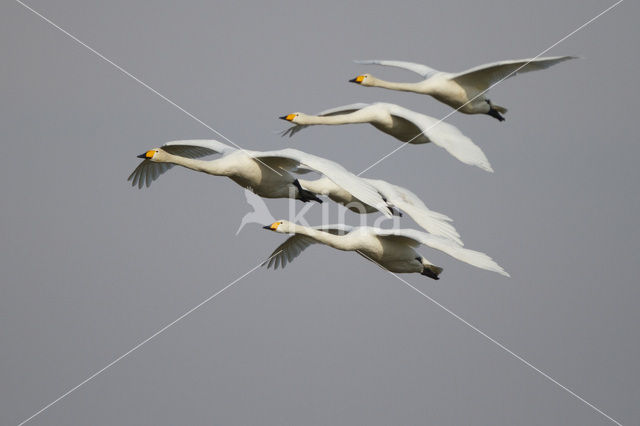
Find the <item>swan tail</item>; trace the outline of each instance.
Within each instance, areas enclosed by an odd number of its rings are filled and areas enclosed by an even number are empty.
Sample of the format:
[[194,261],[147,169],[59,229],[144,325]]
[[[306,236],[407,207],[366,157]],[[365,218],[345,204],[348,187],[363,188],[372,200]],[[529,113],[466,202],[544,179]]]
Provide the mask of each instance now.
[[503,114],[507,113],[507,108],[501,106],[495,105],[491,105],[491,107],[500,113]]

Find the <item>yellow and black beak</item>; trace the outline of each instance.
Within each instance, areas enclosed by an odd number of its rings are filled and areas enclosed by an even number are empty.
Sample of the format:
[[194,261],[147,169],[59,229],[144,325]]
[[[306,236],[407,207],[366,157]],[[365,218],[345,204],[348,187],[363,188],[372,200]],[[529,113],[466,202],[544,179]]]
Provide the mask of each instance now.
[[284,120],[291,121],[295,118],[295,114],[290,114],[283,116],[279,117],[279,118]]
[[348,81],[350,82],[358,84],[361,84],[364,79],[364,76],[362,75],[360,75],[355,78]]
[[275,222],[270,225],[264,226],[263,229],[266,229],[275,231],[281,223],[282,222]]
[[152,150],[150,150],[146,152],[137,156],[137,158],[148,159],[152,158],[155,154],[156,151]]

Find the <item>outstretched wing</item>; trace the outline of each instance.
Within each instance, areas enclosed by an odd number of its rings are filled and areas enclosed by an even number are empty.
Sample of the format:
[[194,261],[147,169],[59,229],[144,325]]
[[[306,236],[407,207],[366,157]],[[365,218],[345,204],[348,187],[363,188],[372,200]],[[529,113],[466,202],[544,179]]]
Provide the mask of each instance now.
[[292,171],[300,167],[307,169],[312,169],[322,174],[363,202],[377,209],[386,216],[391,217],[391,213],[386,203],[378,191],[363,179],[346,170],[343,166],[330,160],[300,151],[295,149],[288,148],[282,150],[261,152],[257,151],[250,151],[249,155],[259,159],[270,166]]
[[148,188],[152,181],[156,180],[159,176],[174,166],[173,164],[165,163],[154,163],[147,159],[144,159],[134,170],[128,178],[127,181],[132,181],[132,186],[138,186],[139,190],[145,183]]
[[[199,158],[219,153],[223,154],[236,149],[225,144],[215,140],[184,140],[168,142],[160,148],[171,154],[188,158]],[[174,166],[174,164],[153,162],[145,158],[131,174],[127,180],[132,182],[132,187],[137,185],[140,189],[145,183],[147,187],[162,174]]]
[[493,271],[505,276],[510,276],[505,270],[494,261],[487,254],[480,252],[464,248],[452,241],[442,237],[411,229],[390,229],[390,230],[375,228],[371,228],[379,237],[402,241],[414,247],[423,244],[446,253],[451,256],[459,260],[485,270]]
[[443,214],[430,210],[419,197],[407,189],[399,186],[394,185],[382,180],[366,179],[371,185],[375,187],[390,204],[405,212],[408,215],[419,225],[430,233],[444,237],[456,242],[458,245],[463,245],[460,235],[450,223],[452,219]]
[[501,80],[515,76],[516,74],[523,73],[545,69],[561,62],[577,58],[574,56],[557,56],[555,57],[547,57],[501,61],[477,66],[460,73],[452,74],[450,78],[463,86],[469,86],[474,87],[480,90],[486,90],[493,84]]
[[476,166],[486,171],[494,172],[487,158],[481,149],[469,138],[463,134],[459,129],[452,125],[429,116],[406,109],[397,105],[391,105],[390,110],[391,114],[407,120],[414,124],[431,142],[445,149],[456,158],[464,163]]
[[397,67],[405,69],[416,73],[422,76],[427,79],[439,72],[439,71],[425,65],[416,63],[402,61],[390,60],[354,60],[355,63],[362,64],[373,64],[380,65]]
[[[284,268],[286,264],[291,262],[303,252],[309,246],[316,243],[316,241],[310,237],[298,234],[290,237],[283,243],[276,248],[267,261],[263,262],[263,266],[266,264],[268,268],[278,269],[278,267]],[[336,225],[329,225],[312,227],[315,229],[330,233],[336,235],[343,235],[351,231],[352,227],[342,224]]]
[[[332,116],[336,115],[347,114],[357,111],[370,105],[366,103],[356,103],[354,104],[346,105],[328,109],[316,114],[318,116]],[[310,125],[301,125],[297,124],[284,130],[281,134],[283,137],[289,135],[287,136],[291,137],[298,132],[303,129]]]

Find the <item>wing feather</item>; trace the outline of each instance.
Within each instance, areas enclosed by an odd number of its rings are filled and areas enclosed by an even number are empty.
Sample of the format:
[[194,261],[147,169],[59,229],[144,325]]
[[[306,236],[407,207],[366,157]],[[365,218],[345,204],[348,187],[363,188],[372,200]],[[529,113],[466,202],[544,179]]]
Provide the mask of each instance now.
[[364,108],[371,105],[367,103],[355,103],[353,104],[345,105],[332,108],[322,111],[315,115],[322,116],[331,116],[351,113]]
[[301,166],[308,169],[312,169],[322,174],[363,202],[377,209],[386,216],[391,217],[391,213],[386,203],[378,191],[363,179],[346,170],[343,166],[330,160],[300,151],[295,149],[288,148],[282,150],[261,152],[255,151],[250,151],[249,155],[259,159],[270,165],[274,164],[275,166],[289,170],[293,170]]
[[370,228],[381,238],[399,239],[405,242],[409,241],[413,241],[413,246],[423,244],[435,249],[442,251],[459,260],[479,268],[495,272],[508,277],[510,275],[487,254],[477,251],[467,249],[460,246],[448,239],[412,229],[391,229],[389,230],[377,228]]
[[416,63],[410,62],[391,60],[356,60],[353,62],[360,64],[371,64],[396,67],[405,69],[416,73],[427,79],[439,72],[439,71],[425,65]]
[[507,60],[480,65],[459,73],[452,74],[450,79],[455,81],[464,86],[468,86],[475,87],[480,90],[486,90],[493,84],[501,80],[515,76],[516,74],[523,73],[545,69],[562,62],[577,58],[574,56],[556,56],[554,57],[547,57],[512,60]]
[[196,140],[184,140],[172,141],[167,143],[160,148],[172,154],[190,158],[199,158],[214,154],[225,154],[236,150],[237,149],[216,140],[205,140],[200,139]]
[[390,104],[390,110],[391,114],[405,119],[411,122],[419,128],[423,135],[427,137],[430,141],[446,150],[456,158],[464,163],[476,166],[486,171],[494,172],[485,154],[471,139],[466,136],[455,126],[429,116],[406,109],[397,105]]
[[405,212],[408,215],[419,225],[430,233],[444,237],[456,242],[458,245],[463,245],[460,235],[450,223],[452,219],[443,214],[430,210],[419,197],[407,189],[399,186],[394,185],[382,180],[365,179],[376,188],[390,204]]

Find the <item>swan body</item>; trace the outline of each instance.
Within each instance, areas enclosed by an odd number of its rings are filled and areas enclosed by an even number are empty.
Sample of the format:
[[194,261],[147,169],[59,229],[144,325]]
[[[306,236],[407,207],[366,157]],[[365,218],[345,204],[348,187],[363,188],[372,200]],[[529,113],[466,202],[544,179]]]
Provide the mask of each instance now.
[[375,64],[402,68],[417,73],[425,79],[418,82],[390,82],[375,77],[370,74],[362,74],[349,81],[363,86],[384,88],[393,90],[406,91],[429,95],[442,102],[466,114],[487,114],[501,121],[505,119],[499,114],[507,112],[506,108],[492,104],[483,94],[495,83],[518,74],[545,69],[553,65],[575,58],[574,56],[557,56],[512,60],[507,60],[480,65],[459,73],[442,72],[421,64],[409,62],[390,60],[359,60],[354,62],[361,64]]
[[[292,173],[306,173],[310,171],[318,172],[387,216],[391,217],[391,212],[383,198],[374,187],[336,163],[329,160],[293,149],[287,149],[272,151],[253,151],[239,150],[215,140],[186,140],[170,142],[162,146],[148,151],[138,157],[145,158],[127,179],[140,188],[144,185],[148,186],[162,174],[175,165],[179,165],[197,171],[216,176],[226,176],[241,186],[250,189],[257,195],[267,198],[293,198],[305,201],[321,201],[311,192],[304,190]],[[207,161],[199,158],[214,154],[222,154],[221,158]]]
[[310,245],[316,243],[321,243],[342,251],[354,251],[389,271],[396,273],[419,273],[437,280],[442,270],[414,250],[422,244],[444,252],[459,260],[482,269],[493,271],[506,276],[510,275],[486,254],[464,248],[449,239],[410,229],[396,229],[388,230],[371,227],[351,227],[347,225],[331,225],[316,227],[301,226],[281,219],[263,228],[280,233],[295,234],[275,249],[267,263],[267,267],[284,267]]
[[332,125],[367,123],[403,142],[414,144],[422,144],[431,142],[443,148],[456,158],[464,163],[476,166],[486,171],[494,171],[483,151],[458,129],[454,126],[431,117],[391,103],[377,103],[371,104],[357,103],[334,108],[312,115],[298,112],[279,117],[296,124],[283,132],[283,136],[287,135],[292,136],[308,126],[321,124]]
[[[385,181],[365,178],[364,180],[376,189],[390,206],[396,208],[410,216],[416,223],[430,233],[450,239],[458,244],[463,245],[460,235],[450,223],[452,219],[446,215],[430,210],[418,196],[405,188],[391,184]],[[337,185],[326,177],[314,180],[298,180],[303,188],[319,195],[325,195],[335,202],[342,204],[350,210],[357,213],[371,213],[377,211],[374,207],[364,204],[350,193]]]

